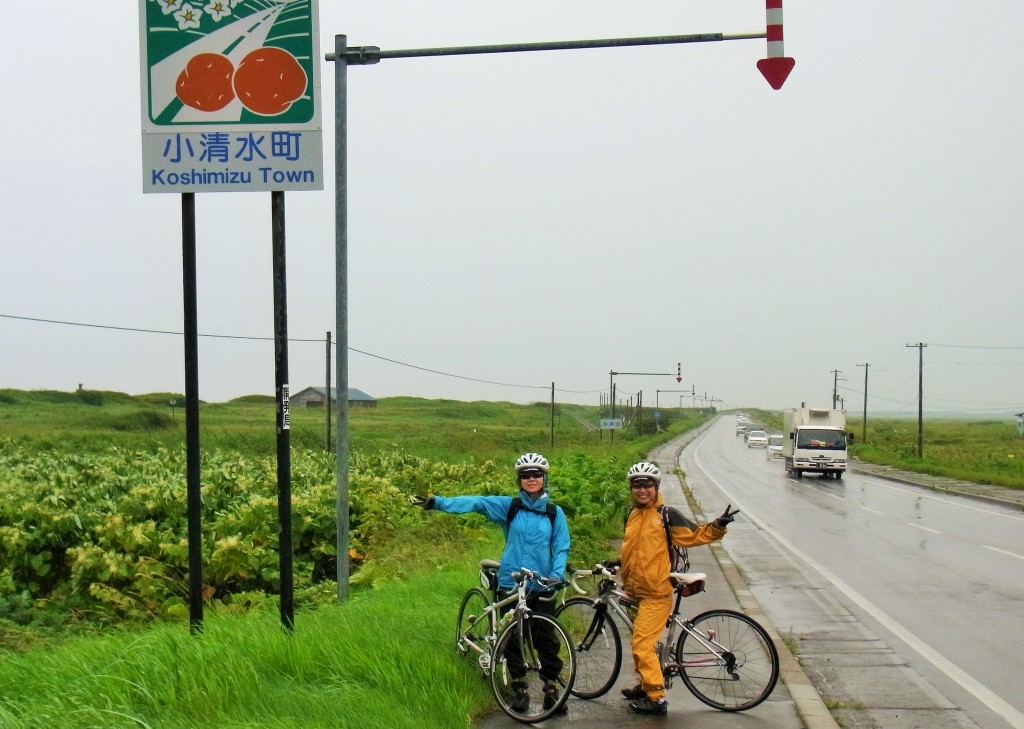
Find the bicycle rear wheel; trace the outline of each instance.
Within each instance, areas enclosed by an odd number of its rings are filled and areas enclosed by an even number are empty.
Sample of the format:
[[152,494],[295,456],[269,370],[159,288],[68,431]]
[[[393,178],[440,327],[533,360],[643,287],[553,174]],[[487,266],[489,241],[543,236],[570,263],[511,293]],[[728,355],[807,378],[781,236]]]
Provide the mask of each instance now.
[[777,650],[763,627],[751,618],[741,613],[724,609],[716,609],[701,614],[686,623],[693,633],[683,632],[676,645],[676,663],[670,666],[677,669],[684,683],[694,696],[706,704],[722,711],[742,711],[752,708],[765,700],[775,687],[779,674],[779,660]]
[[550,717],[561,710],[569,696],[576,673],[575,651],[568,633],[555,619],[543,614],[530,613],[522,617],[522,635],[517,621],[513,620],[499,636],[492,655],[491,687],[497,702],[502,711],[515,720],[525,723],[539,722]]
[[610,690],[619,676],[622,659],[622,647],[618,629],[604,604],[581,596],[568,599],[556,612],[556,618],[572,638],[577,657],[577,667],[576,676],[571,693],[575,696],[586,699],[598,698]]
[[458,653],[464,656],[471,652],[489,654],[490,648],[486,641],[490,628],[490,621],[484,611],[491,602],[480,588],[471,588],[464,596],[459,610],[455,640],[455,646]]

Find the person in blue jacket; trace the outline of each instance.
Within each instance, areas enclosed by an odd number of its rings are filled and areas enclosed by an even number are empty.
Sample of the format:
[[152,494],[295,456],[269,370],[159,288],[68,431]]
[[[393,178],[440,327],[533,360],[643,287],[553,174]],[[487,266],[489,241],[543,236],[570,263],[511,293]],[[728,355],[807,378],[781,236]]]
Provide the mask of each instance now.
[[[531,452],[521,455],[515,463],[518,497],[472,495],[448,497],[434,495],[416,498],[414,502],[424,508],[450,513],[477,513],[502,526],[506,541],[500,560],[498,575],[499,591],[507,594],[515,588],[512,572],[524,567],[545,577],[564,578],[571,543],[567,521],[563,509],[550,503],[548,488],[549,463],[543,455]],[[560,691],[553,682],[562,670],[562,661],[558,656],[558,644],[549,625],[541,624],[535,640],[541,660],[541,677],[552,685],[545,687],[544,705],[546,710],[556,702]],[[528,605],[532,611],[554,616],[553,590],[540,584],[529,584]],[[524,712],[530,701],[525,682],[514,682],[513,710]],[[526,675],[517,656],[508,656],[514,679]]]

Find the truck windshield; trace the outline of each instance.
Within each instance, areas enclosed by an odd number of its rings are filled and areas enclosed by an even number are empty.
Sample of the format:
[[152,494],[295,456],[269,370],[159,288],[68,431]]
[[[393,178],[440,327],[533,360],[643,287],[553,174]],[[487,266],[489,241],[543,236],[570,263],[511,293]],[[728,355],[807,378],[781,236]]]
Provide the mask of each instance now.
[[816,449],[843,450],[847,448],[845,433],[841,431],[832,430],[802,429],[798,432],[797,443],[797,448]]

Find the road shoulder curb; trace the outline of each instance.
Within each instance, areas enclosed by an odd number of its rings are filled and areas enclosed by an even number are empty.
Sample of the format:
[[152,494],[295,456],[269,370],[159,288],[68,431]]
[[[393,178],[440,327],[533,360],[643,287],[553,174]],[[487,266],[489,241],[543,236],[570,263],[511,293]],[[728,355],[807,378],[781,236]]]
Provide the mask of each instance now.
[[[743,612],[755,619],[765,628],[776,647],[780,661],[780,680],[784,683],[792,698],[797,712],[803,723],[803,729],[840,729],[839,725],[829,710],[815,687],[772,623],[768,619],[737,568],[720,542],[715,542],[707,546],[721,569]],[[685,480],[680,478],[683,492],[691,509],[701,523],[709,520],[695,499]],[[672,461],[678,463],[680,453],[704,428],[700,428],[692,437],[682,439]]]

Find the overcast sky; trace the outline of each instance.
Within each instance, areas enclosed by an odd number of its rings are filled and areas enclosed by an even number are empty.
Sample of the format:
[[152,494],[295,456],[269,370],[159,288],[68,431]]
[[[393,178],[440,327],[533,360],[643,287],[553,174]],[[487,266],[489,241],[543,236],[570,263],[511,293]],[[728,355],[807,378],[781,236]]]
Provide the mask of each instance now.
[[[1018,0],[924,0],[836,2],[785,0],[785,51],[797,64],[782,90],[773,91],[754,66],[767,53],[764,39],[668,46],[394,60],[349,69],[349,347],[350,385],[373,395],[527,402],[549,399],[597,405],[612,371],[667,374],[615,377],[619,394],[676,406],[683,388],[721,400],[726,407],[830,406],[835,377],[847,409],[860,412],[867,362],[869,409],[916,411],[919,343],[924,342],[925,413],[1024,411],[1024,315],[1020,306],[1024,209],[1024,4]],[[185,390],[182,336],[129,330],[183,331],[180,195],[142,193],[138,4],[52,3],[45,12],[7,12],[0,56],[5,116],[0,169],[2,284],[0,288],[0,388],[117,390],[135,394]],[[682,34],[764,32],[764,0],[516,0],[333,0],[320,3],[321,59],[342,33],[350,44],[397,49]],[[199,327],[200,338],[200,397],[211,402],[275,390],[269,193],[208,193],[197,196]],[[334,64],[321,61],[326,189],[286,194],[291,392],[325,382],[325,332],[334,332]]]

